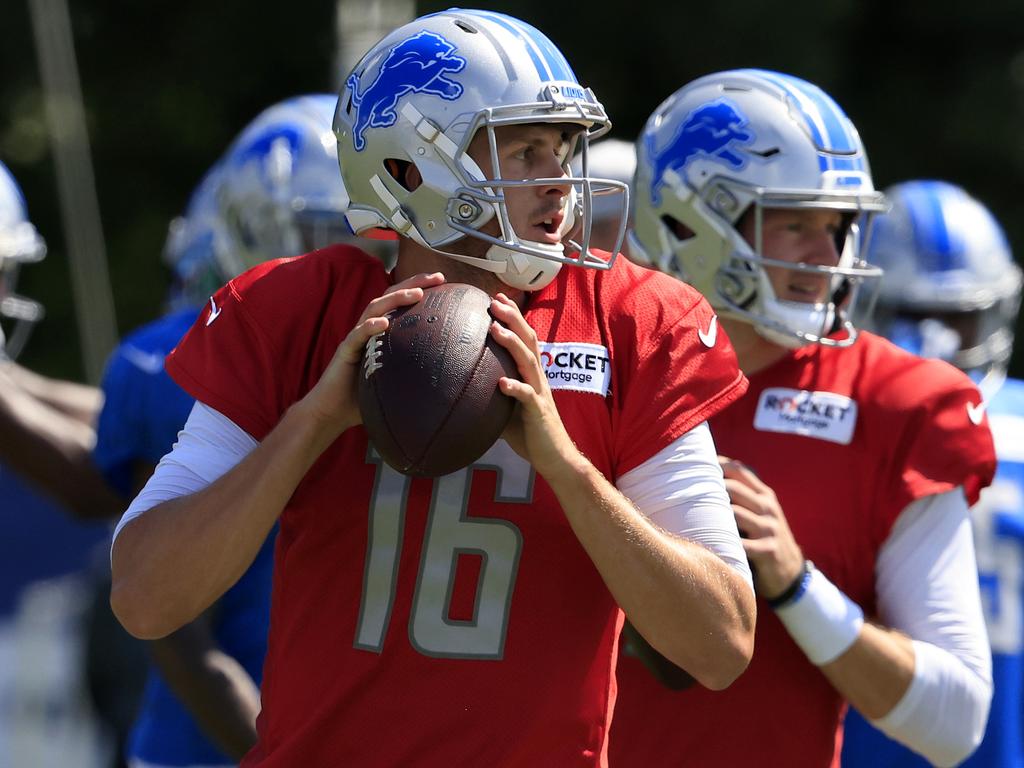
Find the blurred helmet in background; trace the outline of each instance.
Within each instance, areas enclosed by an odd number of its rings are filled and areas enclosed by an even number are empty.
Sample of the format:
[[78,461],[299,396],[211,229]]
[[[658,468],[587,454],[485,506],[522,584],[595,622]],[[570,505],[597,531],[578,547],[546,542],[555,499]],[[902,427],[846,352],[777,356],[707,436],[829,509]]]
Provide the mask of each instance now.
[[0,357],[15,359],[27,340],[32,327],[44,316],[43,307],[37,302],[19,295],[15,291],[19,268],[22,264],[40,261],[46,254],[46,244],[28,218],[25,201],[19,186],[13,176],[4,164],[0,162]]
[[215,254],[225,281],[257,264],[270,259],[301,254],[348,238],[352,235],[344,217],[349,201],[339,170],[337,148],[332,126],[337,96],[316,94],[287,99],[263,111],[239,134],[218,164],[216,194],[222,238],[215,237]]
[[966,371],[1005,373],[1013,345],[1013,332],[1020,304],[1022,279],[1021,269],[1015,264],[1003,230],[988,209],[960,187],[943,181],[923,180],[900,183],[885,190],[893,210],[877,219],[869,250],[869,261],[885,269],[874,317],[874,329],[910,351],[923,356],[943,359]]

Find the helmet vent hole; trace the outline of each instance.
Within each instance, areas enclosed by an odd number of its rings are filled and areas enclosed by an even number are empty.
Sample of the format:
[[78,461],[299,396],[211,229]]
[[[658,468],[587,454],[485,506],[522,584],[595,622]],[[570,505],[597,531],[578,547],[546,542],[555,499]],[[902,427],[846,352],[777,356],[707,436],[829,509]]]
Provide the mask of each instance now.
[[478,30],[462,20],[458,20],[454,22],[457,27],[468,33],[472,34],[476,34]]
[[384,161],[384,166],[388,174],[393,178],[407,191],[414,191],[409,183],[408,172],[413,163],[395,158],[389,158]]
[[662,217],[662,222],[677,240],[681,242],[689,240],[695,236],[695,232],[687,226],[673,217],[666,215]]

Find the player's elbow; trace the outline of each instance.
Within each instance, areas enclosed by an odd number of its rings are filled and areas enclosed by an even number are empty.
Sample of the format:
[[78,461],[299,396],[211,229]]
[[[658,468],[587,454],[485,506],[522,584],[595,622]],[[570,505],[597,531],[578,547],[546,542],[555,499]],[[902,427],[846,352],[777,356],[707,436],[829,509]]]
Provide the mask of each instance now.
[[111,611],[129,634],[141,640],[156,640],[165,637],[176,629],[156,608],[151,600],[147,600],[133,586],[115,578],[112,582],[110,598]]
[[705,653],[704,673],[693,675],[704,686],[712,690],[722,690],[730,686],[748,667],[753,655],[756,619],[756,603],[752,591],[746,583],[740,583],[733,592],[730,609],[723,612],[719,629],[714,633]]
[[927,758],[936,768],[951,768],[959,765],[972,755],[981,743],[985,733],[986,717],[962,727],[949,729],[944,736],[939,736],[920,748],[921,754]]
[[740,625],[726,633],[723,639],[717,642],[693,674],[696,680],[706,688],[717,691],[726,689],[746,670],[752,657],[754,644],[753,627],[748,630]]
[[922,746],[921,753],[939,768],[950,768],[964,762],[980,745],[984,737],[987,723],[992,690],[990,685],[980,685],[972,706],[966,708],[962,718],[951,719],[947,727],[936,729],[932,737]]
[[915,670],[913,682],[896,706],[882,718],[871,721],[883,732],[921,754],[934,765],[941,767],[958,765],[970,756],[981,742],[985,732],[993,689],[987,666],[983,664],[980,669],[971,668],[948,652],[928,643],[914,641],[915,657]]
[[134,567],[137,562],[129,542],[131,525],[125,527],[114,541],[111,554],[111,583],[110,604],[112,612],[127,632],[138,639],[151,640],[163,638],[178,628],[183,622],[175,623],[166,610],[166,601],[160,599],[146,579],[145,569]]

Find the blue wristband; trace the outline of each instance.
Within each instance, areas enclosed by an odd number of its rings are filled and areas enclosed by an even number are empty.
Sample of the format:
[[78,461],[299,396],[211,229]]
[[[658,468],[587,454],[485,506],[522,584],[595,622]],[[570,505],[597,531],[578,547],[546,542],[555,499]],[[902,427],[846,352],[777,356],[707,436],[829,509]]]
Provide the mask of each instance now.
[[810,582],[811,570],[814,564],[810,561],[805,559],[802,568],[801,572],[793,582],[780,594],[774,598],[766,598],[766,602],[771,609],[775,610],[786,605],[796,602],[806,591]]

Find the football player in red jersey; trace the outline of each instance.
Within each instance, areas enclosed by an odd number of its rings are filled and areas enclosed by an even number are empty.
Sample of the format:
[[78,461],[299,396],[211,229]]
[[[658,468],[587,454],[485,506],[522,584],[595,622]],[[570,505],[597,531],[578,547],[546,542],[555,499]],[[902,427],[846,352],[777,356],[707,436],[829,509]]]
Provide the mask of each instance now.
[[[545,36],[518,20],[492,12],[451,10],[402,26],[369,51],[342,88],[334,123],[354,232],[388,228],[402,235],[394,272],[350,245],[259,265],[218,291],[166,365],[173,377],[199,400],[175,447],[125,514],[113,545],[113,607],[129,630],[145,638],[164,635],[203,610],[244,571],[273,522],[280,520],[258,742],[243,766],[605,765],[622,607],[651,643],[709,688],[724,688],[746,667],[752,648],[755,596],[706,420],[743,394],[746,384],[728,340],[700,341],[714,314],[700,295],[670,278],[588,248],[585,216],[578,244],[568,235],[596,187],[622,191],[624,184],[568,174],[571,150],[609,127],[604,110]],[[361,428],[353,390],[367,340],[387,328],[389,310],[413,303],[442,280],[470,282],[492,293],[493,335],[516,359],[521,377],[500,382],[519,407],[503,439],[471,467],[434,480],[403,477],[380,460]]]
[[850,317],[878,272],[859,258],[860,235],[873,211],[885,210],[885,198],[874,190],[862,144],[852,123],[829,96],[804,80],[763,70],[739,70],[702,77],[679,90],[655,111],[638,141],[637,208],[630,253],[694,285],[709,299],[732,340],[751,387],[745,397],[710,420],[760,600],[755,653],[748,671],[725,693],[698,686],[673,691],[657,682],[636,657],[623,657],[618,671],[619,699],[611,737],[611,763],[621,766],[768,766],[812,768],[838,765],[843,709],[850,703],[892,736],[942,766],[963,760],[983,735],[991,693],[990,661],[977,585],[968,507],[992,478],[995,464],[991,434],[979,407],[981,396],[969,379],[948,364],[916,358],[873,334],[858,332]]

